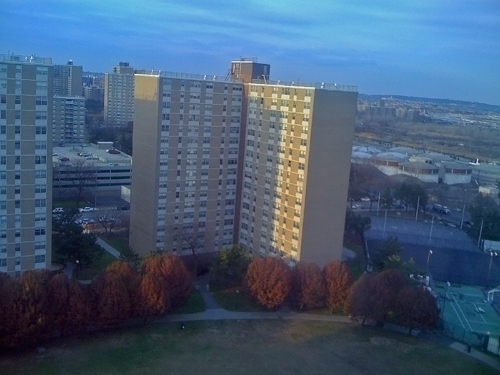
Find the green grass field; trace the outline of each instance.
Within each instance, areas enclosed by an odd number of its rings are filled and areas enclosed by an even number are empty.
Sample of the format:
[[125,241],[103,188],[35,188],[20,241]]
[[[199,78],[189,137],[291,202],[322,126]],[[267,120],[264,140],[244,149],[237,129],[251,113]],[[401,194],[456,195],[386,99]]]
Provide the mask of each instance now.
[[0,367],[2,375],[44,374],[101,375],[128,374],[204,374],[230,375],[261,374],[285,375],[306,374],[347,374],[351,375],[382,374],[427,375],[442,374],[465,375],[496,374],[496,371],[459,352],[431,342],[374,328],[319,322],[268,320],[264,321],[237,321],[187,322],[184,330],[180,330],[178,323],[160,323],[138,328],[103,333],[79,339],[69,339],[59,344],[47,345],[44,353],[38,354],[34,351],[22,354],[0,355]]
[[124,237],[120,237],[110,236],[111,237],[102,236],[101,238],[107,243],[121,253],[125,250],[127,250],[129,246],[129,243],[128,238]]

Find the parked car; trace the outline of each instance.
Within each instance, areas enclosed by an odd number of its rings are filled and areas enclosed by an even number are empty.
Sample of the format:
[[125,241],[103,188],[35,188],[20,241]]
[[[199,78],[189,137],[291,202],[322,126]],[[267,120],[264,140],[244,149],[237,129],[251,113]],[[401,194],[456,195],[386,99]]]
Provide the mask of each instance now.
[[432,208],[433,210],[434,211],[442,214],[446,214],[446,215],[450,214],[450,210],[448,209],[449,208],[440,204],[434,204]]
[[361,201],[366,202],[370,202],[371,200],[371,198],[369,197],[365,197],[361,198]]
[[79,211],[80,213],[85,212],[93,212],[95,209],[92,207],[85,207],[83,208],[79,208]]
[[52,212],[55,214],[64,213],[64,209],[60,207],[56,207],[58,208],[54,208]]
[[103,216],[99,218],[99,221],[103,223],[114,222],[116,221],[116,219],[111,217]]
[[112,154],[120,154],[122,153],[118,150],[114,149],[110,149],[106,150],[107,153]]

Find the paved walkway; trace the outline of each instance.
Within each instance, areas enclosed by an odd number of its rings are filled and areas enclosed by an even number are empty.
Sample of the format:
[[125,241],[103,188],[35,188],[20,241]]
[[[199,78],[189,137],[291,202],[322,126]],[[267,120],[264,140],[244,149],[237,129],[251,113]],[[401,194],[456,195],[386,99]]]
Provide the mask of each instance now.
[[[207,288],[210,276],[204,275],[195,280],[195,286],[198,286],[206,305],[206,310],[202,312],[193,314],[189,314],[167,315],[163,321],[180,322],[212,320],[246,320],[269,319],[301,320],[308,321],[318,321],[344,323],[354,323],[347,316],[325,315],[321,315],[302,313],[298,313],[290,311],[266,312],[237,312],[225,310],[219,306]],[[500,371],[500,361],[474,349],[468,352],[467,346],[458,342],[452,342],[449,347],[462,353],[470,356]]]
[[97,244],[99,245],[106,251],[116,258],[119,259],[121,254],[119,254],[121,253],[105,242],[105,241],[98,237],[96,241]]

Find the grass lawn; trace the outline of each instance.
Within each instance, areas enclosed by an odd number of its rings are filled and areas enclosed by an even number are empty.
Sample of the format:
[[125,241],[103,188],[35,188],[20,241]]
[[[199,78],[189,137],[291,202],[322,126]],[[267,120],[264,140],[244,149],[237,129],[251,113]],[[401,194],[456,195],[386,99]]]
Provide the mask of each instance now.
[[201,312],[205,311],[205,304],[202,296],[200,292],[194,289],[191,293],[189,298],[185,305],[178,308],[172,311],[171,310],[171,314],[189,314]]
[[110,236],[112,237],[101,236],[102,240],[103,240],[111,246],[113,247],[121,253],[127,250],[129,246],[129,243],[128,238],[124,237],[118,237]]
[[212,295],[219,305],[221,307],[228,310],[233,311],[246,311],[250,312],[267,311],[264,307],[255,302],[251,296],[242,288],[229,288],[227,289],[215,287],[211,287],[211,291]]
[[94,261],[91,266],[92,267],[81,269],[78,273],[78,280],[92,280],[96,276],[110,264],[117,260],[117,259],[107,252],[103,250],[102,255],[99,259]]
[[262,321],[223,321],[187,322],[184,330],[180,330],[178,323],[160,323],[142,327],[97,334],[92,336],[47,345],[45,353],[37,354],[34,350],[28,353],[0,356],[1,375],[44,374],[101,375],[128,374],[205,374],[231,375],[262,374],[285,375],[306,374],[343,374],[356,375],[377,374],[432,375],[443,374],[464,375],[497,374],[495,370],[465,355],[441,345],[408,336],[373,328],[321,322],[266,320]]

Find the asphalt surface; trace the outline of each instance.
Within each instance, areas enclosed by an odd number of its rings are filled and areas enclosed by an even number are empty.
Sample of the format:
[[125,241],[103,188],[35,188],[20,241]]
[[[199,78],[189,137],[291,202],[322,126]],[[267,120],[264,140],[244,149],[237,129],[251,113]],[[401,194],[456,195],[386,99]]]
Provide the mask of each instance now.
[[[426,222],[418,222],[408,219],[388,218],[372,216],[372,228],[365,233],[369,253],[373,256],[384,241],[390,236],[397,237],[403,248],[402,258],[406,261],[412,258],[421,270],[427,270],[427,266],[434,279],[440,281],[447,281],[460,284],[468,284],[487,287],[494,287],[500,285],[500,256],[491,257],[489,253],[484,253],[477,248],[477,243],[466,234],[463,230],[439,224]],[[428,256],[431,249],[433,254]]]

